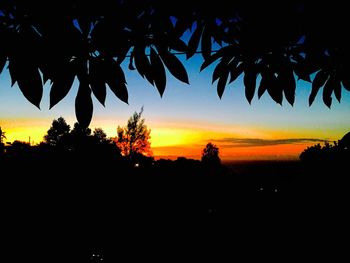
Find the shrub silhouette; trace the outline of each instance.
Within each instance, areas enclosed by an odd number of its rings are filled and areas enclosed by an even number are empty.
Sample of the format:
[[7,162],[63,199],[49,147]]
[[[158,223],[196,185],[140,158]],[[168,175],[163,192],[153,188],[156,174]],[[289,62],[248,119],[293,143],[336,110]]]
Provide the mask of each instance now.
[[[156,0],[144,1],[122,0],[97,2],[92,5],[79,0],[65,1],[33,1],[5,0],[0,2],[0,72],[7,61],[12,84],[17,83],[24,96],[38,108],[43,94],[43,84],[50,80],[50,109],[67,95],[76,76],[79,82],[79,89],[75,101],[76,117],[81,126],[88,127],[93,113],[92,94],[104,105],[107,85],[122,102],[128,103],[128,93],[124,71],[120,64],[127,60],[130,70],[135,70],[157,88],[162,97],[167,83],[166,70],[177,79],[185,83],[190,83],[186,69],[176,54],[186,54],[187,59],[200,52],[204,61],[199,69],[203,70],[213,63],[217,63],[212,74],[212,82],[217,81],[217,96],[222,97],[226,86],[243,74],[246,99],[251,102],[257,92],[258,98],[267,93],[276,103],[282,104],[284,97],[292,106],[295,99],[296,82],[294,74],[300,79],[313,83],[309,99],[310,106],[321,89],[323,102],[330,108],[332,103],[332,93],[338,101],[341,101],[342,87],[350,91],[350,67],[349,36],[343,25],[347,23],[347,10],[346,3],[333,2],[326,5],[315,5],[306,1],[260,2],[219,0],[215,2],[191,1],[180,0],[171,4]],[[310,75],[316,73],[315,79],[311,80]],[[260,84],[256,82],[259,75],[261,76]]]

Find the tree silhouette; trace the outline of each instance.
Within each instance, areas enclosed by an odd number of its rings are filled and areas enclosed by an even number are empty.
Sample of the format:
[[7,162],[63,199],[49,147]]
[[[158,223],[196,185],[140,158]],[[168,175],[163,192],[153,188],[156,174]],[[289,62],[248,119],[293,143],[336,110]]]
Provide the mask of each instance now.
[[0,156],[4,151],[4,145],[3,140],[6,139],[5,132],[3,131],[2,130],[0,126]]
[[52,124],[46,135],[44,137],[45,141],[39,144],[37,153],[42,154],[49,159],[54,155],[54,158],[58,157],[62,160],[70,161],[79,159],[80,158],[85,161],[90,160],[96,161],[97,160],[107,160],[114,161],[121,157],[120,151],[111,138],[107,138],[107,135],[102,128],[95,128],[92,135],[90,128],[86,128],[77,122],[74,125],[72,131],[62,116],[56,120],[53,120]]
[[6,132],[2,131],[1,126],[0,128],[0,144],[3,144],[3,140],[6,139],[6,135],[5,137]]
[[[50,109],[67,95],[75,78],[79,80],[79,88],[75,102],[77,120],[83,127],[88,127],[93,114],[92,93],[104,106],[107,86],[121,101],[128,102],[128,94],[124,72],[121,63],[125,61],[129,64],[129,70],[137,70],[139,74],[156,87],[162,96],[166,85],[166,71],[184,83],[189,83],[188,73],[176,54],[185,54],[187,59],[200,52],[204,61],[200,68],[202,70],[215,63],[211,81],[217,81],[217,96],[222,97],[226,87],[241,75],[244,75],[245,96],[250,104],[257,92],[259,98],[266,93],[277,103],[282,104],[284,97],[292,106],[295,100],[296,78],[312,82],[309,104],[311,105],[322,88],[322,99],[326,106],[331,107],[333,97],[341,101],[342,85],[346,90],[350,91],[350,58],[348,33],[344,26],[347,22],[347,4],[336,1],[324,5],[303,1],[284,1],[280,3],[273,1],[228,1],[220,0],[206,3],[198,0],[186,1],[180,0],[170,4],[160,0],[139,1],[131,0],[99,1],[93,4],[79,0],[46,2],[40,1],[3,0],[0,4],[0,72],[7,62],[13,84],[17,83],[24,96],[33,104],[39,107],[43,92],[43,84],[50,80]],[[259,75],[262,81],[256,81]]]
[[203,150],[202,153],[201,162],[202,160],[203,164],[210,166],[216,166],[220,165],[221,161],[219,155],[219,149],[216,145],[209,142]]
[[91,134],[91,129],[83,126],[79,123],[78,122],[74,123],[74,126],[69,135],[68,143],[69,145],[69,149],[76,152],[78,151],[87,153],[86,150],[91,149],[93,142],[93,140]]
[[301,161],[308,162],[315,162],[317,163],[321,161],[327,161],[334,153],[337,146],[337,144],[333,145],[327,142],[325,142],[324,146],[321,146],[321,144],[317,144],[306,148],[300,155],[300,157]]
[[338,142],[336,141],[332,144],[326,141],[323,146],[319,144],[314,145],[306,148],[300,155],[300,160],[306,163],[316,164],[318,167],[322,167],[325,165],[342,163],[345,167],[350,159],[349,140],[350,133],[346,133]]
[[30,153],[31,147],[30,143],[22,141],[16,140],[11,143],[10,144],[9,154],[15,157],[21,157],[26,156],[26,154]]
[[98,144],[102,144],[109,143],[110,141],[107,137],[107,135],[102,128],[95,128],[93,132],[93,137]]
[[58,119],[54,119],[51,125],[51,126],[44,137],[44,142],[50,146],[54,146],[52,147],[58,146],[63,143],[63,140],[66,139],[70,131],[70,125],[68,125],[63,117],[59,117]]
[[91,129],[87,127],[82,126],[80,123],[76,122],[75,124],[74,122],[74,126],[71,132],[71,135],[79,137],[87,137],[91,135]]
[[142,119],[143,107],[142,107],[139,113],[135,112],[129,119],[126,126],[122,127],[118,126],[117,131],[117,136],[115,139],[116,144],[120,149],[123,155],[132,158],[139,154],[146,155],[152,155],[151,149],[150,136],[151,130],[146,127],[145,123],[145,119]]

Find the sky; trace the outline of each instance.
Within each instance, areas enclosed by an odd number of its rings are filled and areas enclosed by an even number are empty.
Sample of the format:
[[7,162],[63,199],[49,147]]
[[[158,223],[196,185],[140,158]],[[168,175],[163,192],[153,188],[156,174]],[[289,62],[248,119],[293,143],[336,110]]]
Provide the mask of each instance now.
[[[208,142],[212,142],[220,148],[220,157],[224,160],[264,160],[297,159],[304,148],[318,143],[322,143],[326,140],[334,141],[339,139],[350,130],[350,93],[343,89],[342,100],[340,104],[333,98],[332,109],[327,108],[323,103],[321,91],[312,106],[308,107],[308,98],[311,88],[311,84],[301,80],[297,82],[296,100],[293,107],[284,100],[282,106],[274,102],[266,92],[259,101],[256,94],[250,106],[245,98],[242,77],[227,86],[222,99],[217,96],[216,83],[211,84],[211,76],[214,65],[199,73],[199,69],[202,59],[199,54],[186,61],[183,55],[178,56],[184,63],[188,71],[190,86],[177,80],[167,72],[167,87],[161,99],[156,88],[152,86],[135,71],[128,71],[126,62],[122,65],[125,70],[128,84],[129,104],[124,103],[108,90],[105,108],[94,98],[94,113],[90,128],[101,127],[111,137],[115,137],[117,125],[124,126],[129,117],[144,106],[143,116],[151,132],[151,144],[154,156],[158,158],[175,158],[179,156],[199,159],[202,150]],[[40,105],[40,110],[26,100],[16,84],[12,88],[8,69],[4,69],[0,77],[0,126],[6,133],[7,141],[19,140],[30,141],[34,144],[39,143],[50,126],[53,119],[63,116],[72,127],[75,120],[74,102],[78,83],[76,80],[69,94],[58,104],[49,111],[49,96],[50,88],[47,83],[44,87],[44,95]]]

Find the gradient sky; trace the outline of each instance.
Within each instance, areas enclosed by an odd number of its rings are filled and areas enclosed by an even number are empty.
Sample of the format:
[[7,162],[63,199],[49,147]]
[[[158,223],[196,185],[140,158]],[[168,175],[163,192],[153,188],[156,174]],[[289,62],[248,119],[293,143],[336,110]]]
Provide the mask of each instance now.
[[[323,105],[321,91],[312,107],[308,107],[308,97],[311,87],[310,83],[302,81],[297,82],[296,100],[293,108],[284,99],[283,106],[278,105],[265,93],[259,101],[255,95],[251,105],[246,101],[241,77],[227,87],[221,100],[217,97],[216,84],[212,85],[211,80],[213,65],[199,74],[199,66],[202,61],[201,55],[197,55],[186,62],[183,55],[178,57],[186,64],[190,80],[190,85],[183,84],[175,79],[167,72],[167,87],[162,99],[156,89],[140,77],[137,72],[127,70],[127,61],[124,66],[128,83],[129,99],[129,106],[115,97],[113,93],[108,90],[105,109],[94,97],[94,114],[90,128],[101,127],[106,131],[108,136],[116,136],[116,126],[126,124],[127,120],[134,111],[139,111],[143,105],[146,123],[151,130],[153,154],[157,157],[169,157],[184,156],[192,158],[200,158],[201,151],[207,142],[211,141],[219,146],[222,159],[227,160],[256,159],[295,159],[306,146],[327,140],[337,140],[350,130],[350,93],[343,89],[341,105],[333,98],[332,110]],[[40,110],[28,102],[21,93],[17,85],[11,87],[8,70],[4,69],[0,77],[0,125],[6,133],[7,141],[19,140],[28,141],[30,136],[33,143],[38,143],[50,126],[53,119],[63,116],[72,127],[75,121],[74,101],[77,90],[77,80],[66,98],[49,111],[49,94],[50,88],[46,83]]]

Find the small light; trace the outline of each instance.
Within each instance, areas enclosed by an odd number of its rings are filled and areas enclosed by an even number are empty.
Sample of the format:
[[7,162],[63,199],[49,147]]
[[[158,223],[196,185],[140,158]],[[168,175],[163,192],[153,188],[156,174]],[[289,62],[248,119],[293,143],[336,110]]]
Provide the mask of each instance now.
[[263,191],[263,188],[261,186],[260,191]]
[[278,189],[274,189],[274,192],[278,192]]

